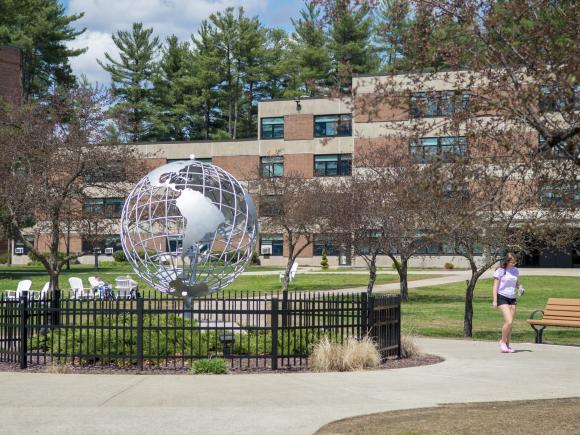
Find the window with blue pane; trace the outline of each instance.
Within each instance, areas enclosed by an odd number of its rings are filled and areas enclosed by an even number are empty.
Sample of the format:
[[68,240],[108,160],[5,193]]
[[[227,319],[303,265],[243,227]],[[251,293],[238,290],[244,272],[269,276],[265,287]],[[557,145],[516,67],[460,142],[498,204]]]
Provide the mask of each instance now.
[[123,249],[122,247],[121,240],[119,235],[109,235],[107,236],[103,236],[96,239],[87,239],[83,238],[81,241],[81,246],[82,252],[88,253],[92,253],[96,250],[100,251],[101,253],[105,253],[105,249],[109,248],[113,250],[113,252],[119,251]]
[[451,156],[456,157],[467,157],[467,142],[465,137],[430,137],[428,138],[421,138],[415,141],[412,141],[410,145],[410,154],[420,163],[427,163],[435,160],[438,158],[442,160],[448,160]]
[[261,139],[267,139],[284,138],[284,117],[268,117],[266,118],[261,118]]
[[559,143],[553,147],[547,147],[545,139],[540,133],[538,137],[538,142],[540,151],[545,158],[550,159],[558,160],[563,159],[571,159],[571,155],[567,151],[568,143],[564,141]]
[[333,244],[329,237],[320,236],[315,239],[314,244],[314,256],[322,256],[324,249],[326,249],[327,256],[339,256],[339,250]]
[[411,116],[416,118],[427,117],[450,116],[467,110],[469,104],[470,94],[466,91],[434,91],[432,92],[418,92],[411,94],[410,101],[410,112]]
[[314,125],[315,137],[337,137],[352,136],[352,118],[351,114],[339,114],[337,115],[322,115],[314,117]]
[[314,156],[314,176],[347,176],[351,175],[352,169],[352,154],[334,154],[332,155],[318,155]]
[[261,157],[261,171],[262,177],[267,178],[278,177],[282,177],[284,173],[284,156],[270,156],[268,157]]
[[88,215],[101,216],[105,218],[116,218],[121,217],[121,215],[124,203],[124,199],[120,198],[92,198],[85,200],[83,206],[84,213]]
[[[25,246],[23,242],[19,240],[15,240],[14,243],[14,254],[17,255],[27,255],[29,252],[28,248]],[[34,236],[25,236],[25,238],[33,247],[34,245]]]
[[578,207],[580,204],[580,182],[563,185],[547,185],[542,187],[540,194],[540,202],[543,207],[552,207],[567,208]]
[[269,255],[276,256],[283,256],[283,235],[265,235],[260,238],[260,252],[262,252],[262,247],[269,246],[271,247],[271,254]]

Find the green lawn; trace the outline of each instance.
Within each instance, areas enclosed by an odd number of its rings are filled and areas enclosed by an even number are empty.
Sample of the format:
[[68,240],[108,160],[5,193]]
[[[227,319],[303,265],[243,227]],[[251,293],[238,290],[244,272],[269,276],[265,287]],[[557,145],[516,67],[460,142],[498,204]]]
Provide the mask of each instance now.
[[[410,289],[410,301],[402,305],[402,322],[403,331],[424,336],[441,337],[463,337],[463,323],[465,292],[465,285],[460,283],[439,286]],[[526,294],[518,300],[516,319],[512,336],[514,341],[534,342],[535,333],[526,321],[533,310],[544,308],[549,297],[572,298],[580,298],[580,279],[576,277],[534,276],[525,277],[525,273],[520,279],[526,290]],[[485,279],[478,283],[474,296],[473,339],[498,340],[501,336],[502,314],[491,307],[492,295],[491,297],[492,279]],[[580,329],[548,327],[544,332],[544,341],[551,343],[580,345]]]
[[[299,274],[295,281],[290,284],[290,291],[312,291],[367,286],[367,274],[335,274],[331,273],[319,274]],[[75,276],[82,278],[85,284],[88,285],[88,276],[92,276],[97,273],[106,281],[112,283],[116,277],[130,275],[140,283],[140,288],[145,291],[150,288],[139,279],[128,264],[110,263],[103,263],[99,272],[94,272],[93,266],[81,265],[74,265],[71,271],[62,271],[60,278],[60,287],[64,289],[69,288],[68,277]],[[9,289],[15,289],[19,279],[31,279],[33,283],[32,289],[40,289],[47,280],[47,276],[41,267],[24,266],[0,267],[0,292]],[[242,275],[225,290],[244,292],[275,292],[281,288],[279,278],[276,274],[259,276],[251,275]],[[378,275],[376,283],[379,284],[398,282],[398,275]],[[430,275],[410,275],[409,280],[430,278]],[[269,271],[273,268],[253,267],[249,270],[256,271],[260,270]]]

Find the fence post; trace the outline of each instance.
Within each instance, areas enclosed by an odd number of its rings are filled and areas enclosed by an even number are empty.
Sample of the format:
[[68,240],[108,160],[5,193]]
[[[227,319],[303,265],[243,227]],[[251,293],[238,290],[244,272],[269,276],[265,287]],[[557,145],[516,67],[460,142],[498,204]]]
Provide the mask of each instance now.
[[283,293],[282,306],[282,328],[286,328],[288,325],[288,290],[285,290],[281,293]]
[[137,310],[137,333],[136,352],[137,366],[139,370],[143,370],[143,318],[144,302],[143,298],[136,296]]
[[367,307],[368,319],[368,326],[369,336],[373,338],[374,338],[376,334],[375,327],[375,315],[374,311],[375,303],[375,296],[371,294],[370,296],[367,296],[367,301],[368,309]]
[[397,298],[397,304],[396,311],[397,313],[396,334],[398,345],[397,351],[399,353],[397,354],[398,358],[401,358],[401,300],[400,296],[398,297]]
[[367,301],[368,296],[366,292],[361,292],[361,306],[360,310],[361,322],[361,337],[359,338],[362,338],[367,335],[368,329],[368,299]]
[[60,289],[54,288],[56,289],[52,289],[52,294],[50,300],[51,313],[50,314],[50,326],[52,327],[60,325],[60,299],[61,293]]
[[278,366],[278,317],[279,311],[278,302],[279,302],[278,298],[273,298],[271,301],[271,319],[272,337],[272,341],[271,370],[277,370]]
[[27,369],[27,334],[28,302],[28,292],[24,292],[26,293],[20,297],[20,353],[19,357],[20,361],[20,369]]

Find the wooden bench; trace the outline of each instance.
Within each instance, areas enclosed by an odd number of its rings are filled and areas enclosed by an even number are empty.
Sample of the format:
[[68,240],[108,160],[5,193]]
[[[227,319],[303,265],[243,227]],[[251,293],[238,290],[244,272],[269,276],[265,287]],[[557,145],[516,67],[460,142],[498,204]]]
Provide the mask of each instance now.
[[[531,313],[530,317],[527,321],[536,332],[535,343],[542,343],[542,338],[543,330],[548,326],[554,326],[580,328],[580,299],[571,299],[549,298],[546,306],[544,310],[537,310]],[[534,319],[535,314],[540,312],[543,314],[543,319]]]

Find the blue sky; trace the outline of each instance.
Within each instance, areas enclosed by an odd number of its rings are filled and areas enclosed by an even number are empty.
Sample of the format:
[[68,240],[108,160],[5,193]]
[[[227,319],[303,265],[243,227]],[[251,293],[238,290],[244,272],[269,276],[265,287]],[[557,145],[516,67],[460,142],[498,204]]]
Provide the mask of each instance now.
[[228,6],[243,6],[249,16],[259,16],[263,24],[269,27],[280,27],[289,32],[292,30],[291,18],[296,18],[305,3],[301,0],[130,0],[59,0],[67,9],[67,14],[85,12],[85,16],[76,22],[77,28],[87,27],[86,32],[70,45],[74,47],[88,47],[88,51],[79,57],[71,59],[72,68],[77,75],[85,74],[90,81],[109,85],[109,77],[97,63],[96,59],[103,59],[105,51],[116,56],[116,49],[110,36],[118,30],[129,29],[133,22],[142,21],[146,26],[154,28],[154,32],[162,38],[175,33],[181,40],[188,40],[191,34],[196,32],[201,21],[207,18],[211,13],[224,10]]

